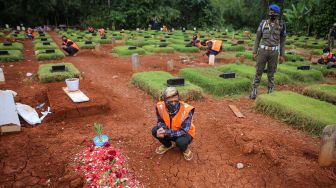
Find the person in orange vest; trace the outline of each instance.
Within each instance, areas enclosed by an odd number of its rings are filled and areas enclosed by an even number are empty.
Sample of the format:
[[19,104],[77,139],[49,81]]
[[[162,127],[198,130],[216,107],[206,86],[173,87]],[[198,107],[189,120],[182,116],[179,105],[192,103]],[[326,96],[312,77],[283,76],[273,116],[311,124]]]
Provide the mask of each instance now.
[[62,49],[67,52],[70,56],[76,56],[76,55],[79,50],[79,48],[76,44],[76,43],[69,39],[65,36],[62,36],[62,41],[63,41],[62,45]]
[[29,27],[27,30],[27,37],[30,39],[34,39],[35,35],[35,33],[33,29]]
[[323,49],[323,53],[321,57],[317,62],[319,64],[329,65],[327,66],[335,65],[336,63],[336,59],[335,55],[333,55],[329,47],[327,47]]
[[101,37],[105,37],[106,33],[105,34],[105,29],[104,28],[100,28],[99,30],[98,28],[98,31]]
[[223,49],[222,45],[222,41],[220,40],[207,40],[206,42],[205,40],[206,51],[205,55],[209,56],[210,55],[215,55],[215,56],[219,54]]
[[191,142],[195,136],[195,127],[192,121],[193,116],[195,108],[180,100],[178,90],[174,87],[167,87],[163,93],[162,98],[163,100],[158,102],[156,106],[157,121],[157,125],[152,129],[152,134],[162,145],[156,148],[156,154],[163,154],[174,147],[173,142],[175,142],[177,146],[183,154],[184,158],[187,160],[191,160],[193,156],[192,152],[188,147]]

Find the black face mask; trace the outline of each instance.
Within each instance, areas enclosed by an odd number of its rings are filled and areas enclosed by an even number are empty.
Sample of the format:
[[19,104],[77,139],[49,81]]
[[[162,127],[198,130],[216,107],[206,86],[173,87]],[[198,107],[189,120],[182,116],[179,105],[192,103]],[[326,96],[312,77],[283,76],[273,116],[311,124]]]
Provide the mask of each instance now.
[[180,107],[180,103],[179,102],[175,104],[173,104],[167,101],[165,101],[166,106],[169,114],[176,114],[178,111]]
[[271,21],[273,21],[278,17],[276,15],[269,15]]

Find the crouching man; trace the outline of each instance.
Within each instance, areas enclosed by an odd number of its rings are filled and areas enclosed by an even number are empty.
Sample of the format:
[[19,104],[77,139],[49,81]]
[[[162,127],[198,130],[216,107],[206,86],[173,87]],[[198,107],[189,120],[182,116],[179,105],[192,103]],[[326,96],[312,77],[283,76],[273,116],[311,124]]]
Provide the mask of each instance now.
[[183,154],[184,158],[187,160],[191,160],[193,156],[191,151],[188,147],[192,141],[195,135],[195,127],[192,122],[192,118],[194,113],[195,108],[179,100],[179,93],[175,87],[167,87],[164,92],[162,97],[164,101],[159,101],[156,106],[157,120],[158,118],[157,124],[152,130],[152,134],[162,145],[157,148],[156,151],[157,154],[163,154],[174,147],[173,142],[175,142],[177,146]]

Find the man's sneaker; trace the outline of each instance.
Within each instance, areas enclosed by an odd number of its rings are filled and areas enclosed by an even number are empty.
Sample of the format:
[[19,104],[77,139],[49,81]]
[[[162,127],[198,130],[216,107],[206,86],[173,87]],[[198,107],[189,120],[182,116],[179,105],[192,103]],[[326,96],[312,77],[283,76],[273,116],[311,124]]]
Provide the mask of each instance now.
[[155,150],[156,153],[161,155],[162,154],[163,154],[174,147],[174,146],[172,143],[170,147],[166,147],[163,145],[160,146],[156,148],[156,152]]
[[253,88],[251,94],[250,95],[250,99],[254,99],[252,100],[256,99],[257,93],[257,88]]
[[183,152],[183,157],[184,155],[185,160],[189,161],[192,160],[193,156],[193,155],[190,149],[187,149],[187,150]]

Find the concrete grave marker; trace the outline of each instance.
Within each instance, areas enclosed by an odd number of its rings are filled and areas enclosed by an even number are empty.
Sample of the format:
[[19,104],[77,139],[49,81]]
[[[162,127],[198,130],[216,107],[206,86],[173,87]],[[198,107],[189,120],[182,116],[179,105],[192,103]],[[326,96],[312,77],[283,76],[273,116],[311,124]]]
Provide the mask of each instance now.
[[0,127],[1,133],[5,132],[9,132],[20,131],[20,126],[21,128],[19,117],[17,112],[16,107],[14,100],[14,97],[12,93],[7,91],[0,91],[0,102],[1,106],[0,111]]
[[5,83],[5,79],[4,74],[2,68],[0,68],[0,84],[3,83]]

